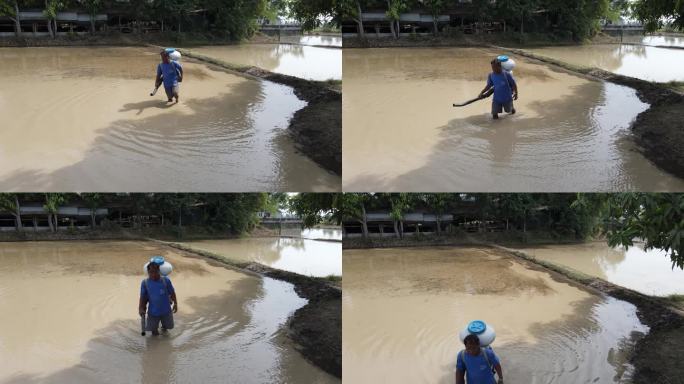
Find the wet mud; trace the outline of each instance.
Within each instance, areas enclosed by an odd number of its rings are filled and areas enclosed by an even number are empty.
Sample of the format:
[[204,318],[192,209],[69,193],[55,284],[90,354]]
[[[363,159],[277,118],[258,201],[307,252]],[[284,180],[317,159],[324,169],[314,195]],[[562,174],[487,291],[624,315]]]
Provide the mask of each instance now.
[[3,130],[0,156],[5,160],[0,167],[0,184],[7,190],[81,190],[104,191],[118,190],[141,191],[309,190],[330,191],[339,189],[339,177],[324,169],[298,150],[287,128],[295,112],[306,105],[289,87],[266,81],[254,81],[202,63],[185,60],[186,80],[181,87],[181,103],[177,105],[165,103],[162,89],[154,98],[149,96],[158,59],[155,48],[110,48],[29,48],[0,50],[0,75],[5,85],[0,93],[0,112],[12,118],[10,129]]
[[[0,383],[112,383],[221,382],[230,381],[250,383],[291,382],[340,383],[336,379],[310,363],[297,352],[285,334],[288,318],[308,302],[296,293],[293,285],[282,281],[249,275],[149,242],[26,242],[22,243],[3,243],[0,247],[0,298],[5,309],[0,315],[4,328],[0,333],[0,353],[4,368],[0,374]],[[179,298],[179,312],[175,315],[176,327],[167,334],[157,337],[140,335],[137,302],[144,261],[154,254],[162,254],[176,266],[171,276]]]
[[490,60],[501,52],[489,49],[459,48],[387,49],[346,49],[343,56],[345,76],[344,120],[344,165],[343,186],[346,191],[447,191],[451,190],[524,192],[531,191],[574,191],[675,190],[684,186],[684,181],[660,169],[641,154],[629,128],[638,114],[649,107],[632,88],[604,82],[518,56],[518,66],[514,72],[520,91],[516,115],[506,115],[496,121],[490,117],[491,100],[481,101],[462,108],[453,108],[450,104],[474,98],[484,86]]
[[418,382],[453,383],[455,358],[462,345],[458,339],[458,331],[471,319],[483,319],[497,328],[497,338],[493,346],[501,359],[507,383],[553,382],[558,383],[597,382],[630,382],[634,369],[628,362],[634,344],[649,330],[636,317],[636,308],[629,303],[599,294],[526,262],[521,262],[501,251],[480,247],[421,247],[396,249],[345,250],[343,263],[345,272],[343,307],[345,313],[343,351],[345,378],[359,383],[382,382],[413,383]]

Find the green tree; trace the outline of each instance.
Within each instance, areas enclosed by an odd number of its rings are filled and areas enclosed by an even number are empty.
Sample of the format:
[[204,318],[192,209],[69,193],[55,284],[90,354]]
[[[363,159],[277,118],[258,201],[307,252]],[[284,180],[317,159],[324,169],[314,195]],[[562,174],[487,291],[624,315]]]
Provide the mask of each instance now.
[[[334,221],[339,223],[343,220],[340,214],[339,206],[348,207],[347,196],[342,194],[320,193],[300,193],[289,198],[289,209],[303,220],[304,227],[309,228],[325,221]],[[354,198],[349,193],[349,200]]]
[[14,22],[15,29],[15,33],[16,37],[21,37],[21,29],[20,24],[21,20],[19,10],[19,0],[0,0],[0,16],[4,16],[7,17]]
[[343,4],[338,4],[336,0],[291,0],[289,6],[292,17],[300,22],[304,30],[311,30],[316,28],[322,24],[325,20],[339,21],[339,18],[345,7]]
[[446,8],[447,4],[447,0],[423,0],[423,4],[429,11],[433,21],[433,34],[437,35],[439,31],[438,28],[438,19],[441,14]]
[[48,221],[50,228],[51,232],[56,232],[58,229],[58,216],[59,206],[65,202],[65,194],[61,193],[45,193],[45,202],[43,207],[48,214]]
[[340,0],[339,3],[342,18],[352,20],[357,23],[357,30],[359,37],[363,38],[365,36],[363,20],[362,19],[362,5],[361,0]]
[[390,27],[392,35],[395,39],[399,38],[400,34],[400,24],[399,22],[401,14],[408,8],[409,4],[408,0],[386,0],[387,9],[386,14],[387,19],[390,21]]
[[21,219],[20,204],[18,195],[13,193],[0,193],[0,210],[4,210],[12,214],[15,218],[15,227],[17,231],[21,231],[23,229]]
[[96,226],[96,211],[101,205],[104,201],[104,198],[103,194],[97,193],[81,193],[80,196],[86,204],[90,211],[91,221],[91,227],[94,229]]
[[440,235],[441,233],[441,227],[442,219],[444,215],[449,213],[453,208],[456,202],[460,201],[458,194],[448,193],[431,193],[425,195],[423,199],[424,201],[431,209],[436,214],[437,228],[437,234]]
[[90,21],[90,33],[93,34],[95,33],[95,19],[98,13],[102,10],[104,5],[102,0],[82,0],[82,4],[88,13]]
[[655,31],[662,28],[666,22],[671,23],[674,28],[680,30],[684,30],[684,1],[680,0],[636,0],[632,5],[632,10],[635,17],[644,23],[646,29],[651,32]]
[[607,227],[608,242],[610,246],[622,245],[627,248],[633,245],[634,239],[642,239],[645,243],[645,249],[661,249],[667,252],[672,263],[672,268],[677,267],[684,270],[684,194],[648,193],[623,193],[610,195],[608,201],[609,209]]

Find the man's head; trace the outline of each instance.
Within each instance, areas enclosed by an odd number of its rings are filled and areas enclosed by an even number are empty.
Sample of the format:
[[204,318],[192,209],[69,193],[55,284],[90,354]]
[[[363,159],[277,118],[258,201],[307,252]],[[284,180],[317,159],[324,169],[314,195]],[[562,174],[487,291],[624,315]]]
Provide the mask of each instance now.
[[162,50],[160,53],[161,59],[164,63],[168,63],[170,62],[170,58],[168,52],[165,51],[167,50]]
[[496,73],[501,73],[502,71],[502,67],[501,62],[497,59],[495,59],[491,61],[491,63],[492,71]]
[[480,353],[480,341],[478,336],[473,334],[470,334],[464,338],[464,343],[467,354],[468,353],[472,355],[476,355]]
[[148,276],[153,280],[159,280],[161,275],[160,274],[160,266],[154,262],[150,262],[147,266]]

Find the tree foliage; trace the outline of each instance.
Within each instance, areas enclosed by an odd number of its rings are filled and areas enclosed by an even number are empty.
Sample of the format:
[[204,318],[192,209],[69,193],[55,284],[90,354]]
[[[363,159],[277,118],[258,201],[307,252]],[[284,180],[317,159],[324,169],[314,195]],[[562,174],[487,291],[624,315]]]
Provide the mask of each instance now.
[[636,0],[632,5],[632,10],[635,17],[644,23],[646,29],[651,32],[661,29],[665,23],[669,23],[674,28],[678,30],[684,30],[684,1],[680,0]]
[[635,239],[642,239],[645,243],[646,250],[655,248],[665,250],[671,259],[672,267],[684,268],[684,194],[644,193],[624,193],[622,194],[610,195],[607,231],[608,239],[611,246],[621,245],[627,247],[632,246]]

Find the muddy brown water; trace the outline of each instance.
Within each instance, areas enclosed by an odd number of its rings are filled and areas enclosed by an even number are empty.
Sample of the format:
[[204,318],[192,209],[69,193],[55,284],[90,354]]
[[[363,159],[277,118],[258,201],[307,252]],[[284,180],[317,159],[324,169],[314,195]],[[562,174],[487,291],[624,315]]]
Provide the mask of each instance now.
[[571,46],[538,48],[528,50],[534,53],[579,66],[594,67],[618,74],[657,82],[684,81],[684,67],[680,64],[684,62],[684,50],[640,45],[612,45],[593,45]]
[[501,52],[472,48],[388,48],[384,49],[344,49],[343,142],[343,187],[345,191],[485,191],[523,192],[528,191],[591,191],[638,190],[645,191],[678,190],[684,188],[684,181],[657,168],[638,151],[630,136],[629,126],[638,114],[649,106],[638,99],[634,89],[610,83],[594,81],[516,56],[518,66],[514,73],[519,85],[520,99],[516,102],[517,114],[504,116],[497,122],[490,117],[491,100],[477,102],[462,108],[453,108],[452,104],[473,98],[480,92],[491,69],[489,61]]
[[[283,382],[300,383],[336,383],[340,382],[303,359],[283,333],[282,329],[288,317],[307,302],[295,294],[292,284],[240,273],[196,258],[184,257],[173,251],[148,242],[99,242],[33,242],[0,244],[0,353],[0,383],[187,383],[191,382],[214,383],[236,382],[245,383]],[[137,308],[143,263],[155,254],[161,254],[175,266],[170,276],[179,297],[179,311],[175,316],[176,327],[164,337],[141,336]]]
[[297,151],[287,131],[290,117],[307,104],[295,96],[292,88],[269,82],[244,78],[191,61],[183,61],[186,77],[181,86],[181,103],[166,104],[163,88],[154,97],[150,97],[159,58],[156,50],[144,48],[70,48],[0,48],[0,114],[2,118],[0,134],[0,189],[5,190],[30,190],[53,191],[76,190],[107,191],[270,191],[274,190],[321,191],[340,190],[340,179]]
[[209,46],[192,48],[191,51],[220,60],[235,64],[254,66],[278,73],[311,80],[327,80],[331,79],[342,80],[342,50],[338,48],[315,47],[298,44],[242,44],[240,45],[216,46]]
[[533,257],[560,265],[566,266],[589,275],[601,278],[615,284],[649,295],[665,296],[673,294],[684,294],[684,271],[678,268],[673,269],[670,259],[665,251],[656,249],[644,251],[643,244],[637,243],[626,250],[622,247],[611,248],[604,242],[591,242],[586,244],[541,246],[521,249]]
[[325,277],[331,275],[342,276],[342,242],[312,240],[303,238],[269,237],[267,238],[253,238],[218,240],[206,240],[181,243],[190,248],[211,252],[235,261],[244,262],[257,262],[275,268],[309,276]]
[[353,383],[453,383],[456,355],[462,347],[457,334],[469,321],[476,319],[484,320],[496,328],[497,335],[493,348],[501,359],[506,383],[520,384],[539,383],[629,383],[633,369],[627,362],[635,341],[649,330],[636,318],[636,308],[628,303],[592,293],[563,280],[556,280],[549,273],[523,264],[501,252],[487,248],[434,247],[428,248],[357,250],[345,250],[343,261],[344,272],[343,307],[343,377]]

